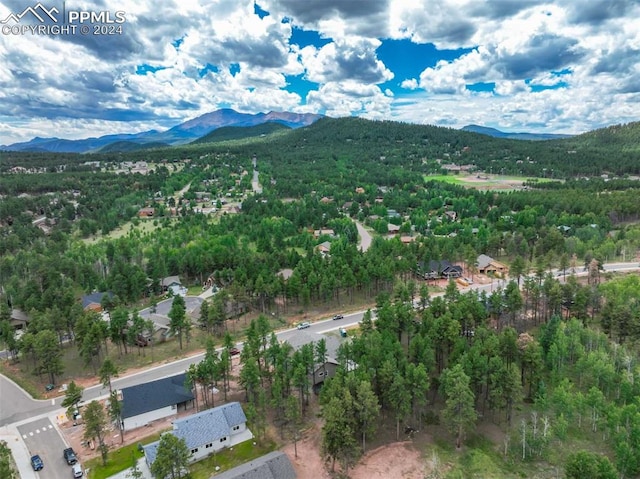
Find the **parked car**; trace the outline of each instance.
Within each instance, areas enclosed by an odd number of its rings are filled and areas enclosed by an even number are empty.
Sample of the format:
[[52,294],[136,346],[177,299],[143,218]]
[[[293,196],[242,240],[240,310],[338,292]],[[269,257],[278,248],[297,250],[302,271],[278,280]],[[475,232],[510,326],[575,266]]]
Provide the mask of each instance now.
[[34,471],[38,471],[43,469],[43,462],[39,455],[35,455],[31,457],[31,464]]
[[77,457],[73,448],[67,448],[63,450],[63,456],[68,465],[75,465],[77,462]]
[[338,314],[334,315],[332,319],[335,320],[340,320],[344,318],[345,317],[341,314]]
[[83,476],[83,472],[82,468],[80,464],[77,463],[73,465],[72,470],[72,477],[75,479],[80,478]]
[[229,349],[229,352],[230,356],[235,356],[240,354],[241,352],[237,347],[233,347]]
[[297,329],[300,329],[298,330],[309,328],[311,324],[308,322],[302,322],[297,325]]

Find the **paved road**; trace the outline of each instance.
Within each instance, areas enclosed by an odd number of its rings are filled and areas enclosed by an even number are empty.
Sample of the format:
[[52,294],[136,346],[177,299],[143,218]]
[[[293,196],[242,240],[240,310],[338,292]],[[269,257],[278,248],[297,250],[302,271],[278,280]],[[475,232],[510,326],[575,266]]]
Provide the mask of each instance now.
[[43,461],[44,468],[37,473],[38,477],[50,479],[68,479],[72,476],[71,469],[62,456],[62,452],[66,446],[58,430],[51,422],[49,418],[43,418],[22,425],[17,428],[20,435],[31,455],[39,454]]
[[370,248],[372,241],[372,237],[370,234],[360,222],[356,221],[355,222],[360,239],[360,250],[364,252]]
[[53,410],[51,400],[35,400],[16,384],[3,375],[0,375],[0,426],[15,423]]

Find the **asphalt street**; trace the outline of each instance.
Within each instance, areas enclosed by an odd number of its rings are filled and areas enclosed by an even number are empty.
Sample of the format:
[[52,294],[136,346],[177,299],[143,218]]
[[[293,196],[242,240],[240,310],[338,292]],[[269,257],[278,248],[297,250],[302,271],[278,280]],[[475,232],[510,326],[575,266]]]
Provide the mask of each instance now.
[[27,448],[30,456],[37,454],[41,457],[44,465],[43,469],[36,474],[40,477],[50,479],[69,479],[72,475],[71,470],[71,466],[67,465],[62,453],[66,446],[59,431],[53,424],[49,418],[43,418],[22,425],[17,428],[19,433]]

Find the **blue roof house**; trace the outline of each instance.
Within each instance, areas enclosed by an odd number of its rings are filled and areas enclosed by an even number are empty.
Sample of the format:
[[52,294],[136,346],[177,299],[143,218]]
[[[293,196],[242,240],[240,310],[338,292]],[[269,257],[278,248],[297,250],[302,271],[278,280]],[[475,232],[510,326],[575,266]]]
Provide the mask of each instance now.
[[[230,447],[253,438],[253,434],[246,426],[246,417],[239,402],[232,402],[177,420],[173,422],[173,430],[166,432],[184,440],[191,453],[190,462],[196,462],[226,447]],[[155,460],[159,441],[144,446],[145,459],[149,467]]]

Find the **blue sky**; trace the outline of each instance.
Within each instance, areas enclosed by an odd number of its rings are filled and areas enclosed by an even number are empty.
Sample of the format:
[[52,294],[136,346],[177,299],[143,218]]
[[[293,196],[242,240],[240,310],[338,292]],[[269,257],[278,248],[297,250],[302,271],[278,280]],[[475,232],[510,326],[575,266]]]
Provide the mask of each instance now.
[[[248,113],[275,111],[312,112],[337,117],[350,115],[458,128],[473,123],[511,131],[578,133],[613,124],[640,120],[640,2],[633,0],[269,0],[165,0],[65,1],[66,10],[100,13],[114,19],[117,10],[125,20],[117,33],[96,35],[92,29],[118,26],[89,24],[89,32],[70,34],[31,34],[18,28],[40,24],[30,11],[16,21],[15,16],[38,3],[25,0],[1,0],[0,11],[0,43],[0,145],[42,137],[78,138],[163,129],[222,107]],[[45,9],[62,8],[62,1],[40,2]]]

